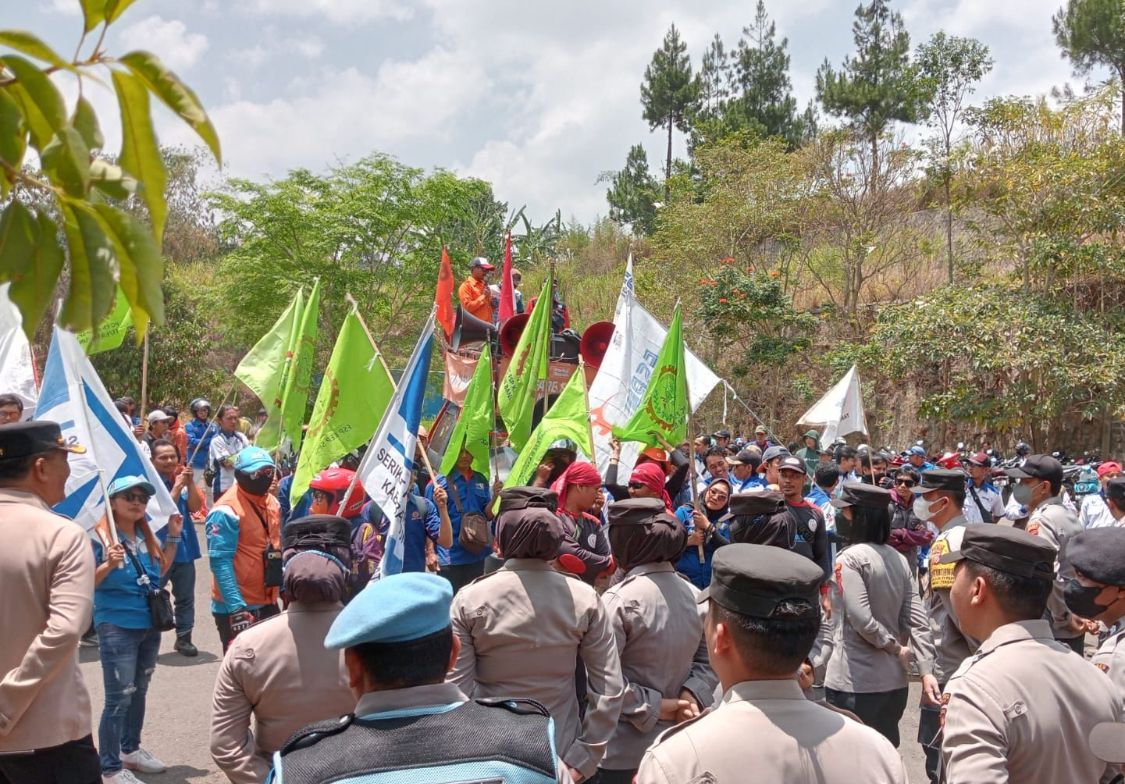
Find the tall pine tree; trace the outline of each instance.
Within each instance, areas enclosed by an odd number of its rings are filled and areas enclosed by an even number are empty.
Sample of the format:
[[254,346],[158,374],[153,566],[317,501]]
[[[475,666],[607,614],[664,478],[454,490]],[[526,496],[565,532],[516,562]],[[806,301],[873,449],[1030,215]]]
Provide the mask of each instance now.
[[651,176],[646,153],[642,145],[638,144],[632,146],[628,153],[624,170],[603,175],[603,179],[609,179],[611,187],[607,191],[606,198],[610,206],[609,217],[615,222],[630,225],[635,235],[650,235],[655,227],[657,189],[658,185],[655,179]]
[[910,59],[910,41],[900,13],[890,10],[888,0],[873,0],[867,5],[861,5],[856,9],[853,36],[856,46],[856,54],[845,58],[838,72],[826,60],[817,73],[817,95],[827,113],[848,119],[851,126],[869,143],[872,155],[869,185],[877,180],[879,160],[878,151],[879,139],[893,121],[916,123],[926,119],[929,97],[926,81],[920,77]]
[[695,107],[699,92],[699,81],[694,77],[686,45],[673,23],[664,39],[662,46],[654,53],[652,61],[646,69],[641,89],[643,116],[652,129],[667,127],[667,151],[665,173],[665,194],[667,198],[672,165],[672,136],[674,128],[686,133],[689,128],[689,119]]
[[797,115],[796,104],[789,75],[790,58],[787,52],[787,39],[776,40],[776,25],[767,15],[764,0],[758,0],[755,18],[752,24],[744,28],[734,59],[733,79],[738,92],[729,109],[747,126],[755,129],[764,135],[781,137],[792,147],[799,145],[804,135],[804,120]]
[[1125,135],[1125,0],[1068,0],[1065,7],[1060,9],[1053,17],[1053,28],[1058,44],[1079,74],[1087,74],[1097,65],[1107,66],[1114,71],[1121,83],[1123,95],[1121,121],[1121,131]]

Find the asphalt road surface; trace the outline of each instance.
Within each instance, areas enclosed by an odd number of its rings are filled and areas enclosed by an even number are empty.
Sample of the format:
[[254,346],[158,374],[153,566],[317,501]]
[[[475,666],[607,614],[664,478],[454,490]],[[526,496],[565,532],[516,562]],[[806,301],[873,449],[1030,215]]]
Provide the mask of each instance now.
[[[142,745],[170,766],[164,774],[138,774],[138,778],[152,784],[224,784],[227,780],[214,764],[209,754],[209,734],[211,693],[221,658],[221,648],[210,610],[211,577],[205,557],[197,561],[196,602],[196,624],[192,640],[201,651],[196,658],[185,658],[173,650],[174,632],[165,633],[158,664],[149,687]],[[902,742],[900,750],[904,757],[911,782],[925,784],[924,759],[916,740],[917,730],[919,683],[912,683],[907,709],[900,727]],[[95,742],[103,699],[102,673],[96,648],[80,648],[81,669],[91,696]],[[200,526],[199,535],[202,543],[203,533]]]

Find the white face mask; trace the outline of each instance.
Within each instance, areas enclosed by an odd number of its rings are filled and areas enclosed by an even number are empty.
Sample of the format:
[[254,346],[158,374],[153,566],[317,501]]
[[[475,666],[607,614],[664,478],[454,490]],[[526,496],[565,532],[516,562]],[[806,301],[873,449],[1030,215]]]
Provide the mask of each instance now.
[[913,502],[912,510],[914,514],[919,520],[926,521],[932,519],[934,512],[933,508],[937,502],[930,502],[918,495]]

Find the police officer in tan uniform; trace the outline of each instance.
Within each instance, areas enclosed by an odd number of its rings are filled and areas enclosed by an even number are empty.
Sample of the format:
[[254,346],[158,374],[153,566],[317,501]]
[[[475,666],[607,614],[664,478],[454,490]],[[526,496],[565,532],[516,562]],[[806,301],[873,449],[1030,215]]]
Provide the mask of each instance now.
[[[619,655],[608,613],[593,587],[553,566],[564,537],[563,521],[537,501],[512,509],[504,494],[556,494],[544,488],[514,488],[503,491],[495,534],[495,550],[506,561],[498,570],[473,581],[457,593],[451,608],[452,625],[460,650],[448,680],[472,698],[518,697],[536,700],[547,708],[554,720],[557,751],[577,782],[593,777],[616,728],[624,692]],[[580,717],[575,682],[575,665],[579,657],[586,668],[588,698],[584,717]]]
[[1096,724],[1121,719],[1122,699],[1102,672],[1053,638],[1049,622],[1041,619],[1053,585],[1055,550],[1042,539],[1015,528],[985,524],[966,526],[959,551],[942,556],[942,563],[957,563],[950,595],[955,615],[965,633],[982,641],[981,646],[952,676],[946,688],[943,749],[944,779],[951,784],[1010,783],[1028,784],[1096,784],[1107,768],[1091,751],[1087,741]]
[[[1120,696],[1125,700],[1125,625],[1122,621],[1125,617],[1125,528],[1093,528],[1075,536],[1068,544],[1068,556],[1076,574],[1064,588],[1064,597],[1068,607],[1075,614],[1090,621],[1103,623],[1115,631],[1108,635],[1092,658],[1092,663],[1109,676]],[[1120,492],[1125,493],[1125,478],[1112,480],[1119,483]]]
[[609,539],[614,555],[625,571],[624,580],[609,588],[602,597],[611,618],[625,682],[625,696],[618,725],[600,767],[600,784],[630,784],[643,754],[658,734],[682,719],[695,717],[712,702],[717,680],[708,663],[702,613],[697,600],[699,590],[673,568],[686,547],[687,531],[676,517],[667,513],[662,499],[638,498],[616,502],[609,507]]
[[348,713],[354,705],[342,653],[324,650],[324,638],[344,606],[350,557],[350,523],[340,516],[314,515],[289,522],[284,531],[284,593],[290,602],[285,612],[254,625],[234,639],[225,655],[214,686],[210,743],[212,758],[233,784],[256,784],[264,780],[270,769],[270,757],[297,730],[304,725]]
[[874,730],[805,698],[797,679],[798,669],[808,654],[820,627],[819,589],[824,577],[822,569],[806,557],[774,547],[735,543],[718,550],[714,556],[712,584],[699,595],[708,606],[705,627],[710,663],[726,691],[716,710],[664,732],[641,760],[636,784],[664,784],[766,782],[793,784],[884,784],[908,781],[902,761],[889,742]]

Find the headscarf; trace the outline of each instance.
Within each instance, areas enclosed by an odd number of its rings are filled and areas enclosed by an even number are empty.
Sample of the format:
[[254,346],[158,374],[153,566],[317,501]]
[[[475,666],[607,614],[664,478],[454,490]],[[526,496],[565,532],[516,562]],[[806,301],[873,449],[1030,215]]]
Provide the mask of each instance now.
[[635,467],[629,479],[630,483],[639,483],[650,489],[658,495],[655,496],[663,501],[668,512],[672,513],[672,506],[671,499],[665,487],[666,474],[657,463],[648,462]]
[[685,526],[672,514],[662,513],[651,518],[650,522],[610,525],[608,536],[612,551],[620,563],[627,569],[651,563],[667,561],[672,562],[678,560],[686,547],[688,536]]
[[558,508],[561,513],[565,510],[568,487],[571,485],[586,486],[602,486],[602,477],[593,465],[584,461],[576,461],[568,465],[561,475],[552,483],[551,488],[558,496]]
[[[733,494],[733,489],[731,484],[728,480],[722,479],[717,479],[712,481],[700,495],[700,506],[709,519],[713,522],[728,513],[730,503],[730,499]],[[712,510],[706,503],[706,496],[710,489],[720,484],[726,485],[728,495],[727,500],[722,509],[718,510]]]
[[528,507],[502,513],[496,520],[495,539],[497,547],[504,558],[527,558],[547,561],[556,557],[564,535],[563,523],[557,515],[542,507]]
[[306,603],[342,602],[345,596],[347,572],[344,564],[336,557],[320,550],[301,550],[294,555],[284,564],[283,581],[284,594],[290,600]]

